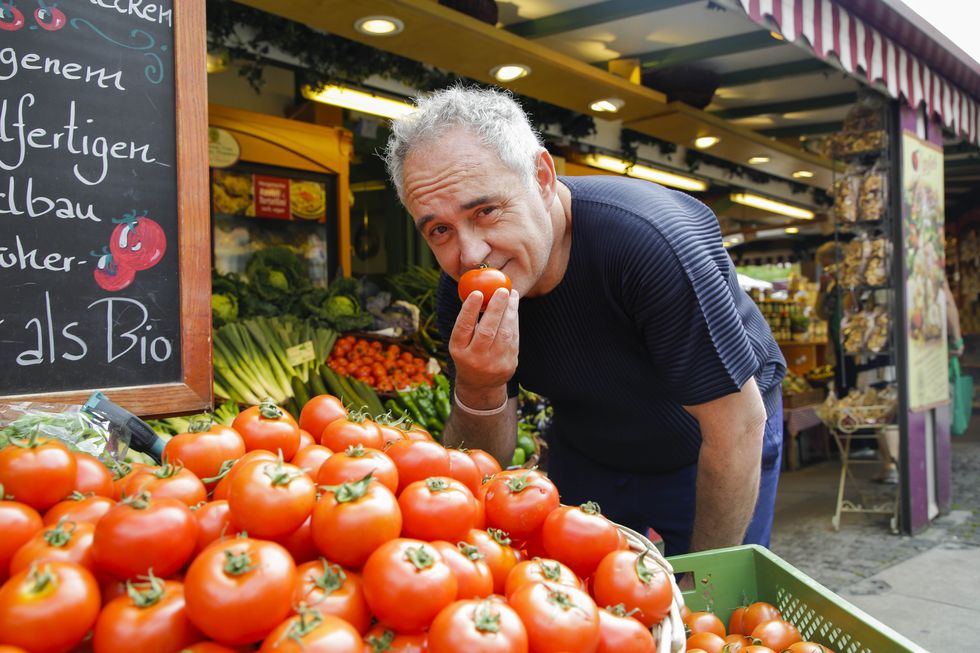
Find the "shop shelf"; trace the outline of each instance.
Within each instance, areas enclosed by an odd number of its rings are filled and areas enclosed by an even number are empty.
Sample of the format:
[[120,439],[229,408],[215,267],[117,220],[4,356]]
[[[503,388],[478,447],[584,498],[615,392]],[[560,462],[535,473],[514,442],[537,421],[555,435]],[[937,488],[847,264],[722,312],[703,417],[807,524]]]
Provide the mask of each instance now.
[[670,557],[669,561],[676,572],[693,572],[695,589],[683,593],[686,604],[693,611],[711,609],[727,623],[734,608],[756,601],[766,601],[777,607],[785,619],[797,627],[805,639],[823,644],[840,653],[925,653],[925,650],[818,583],[771,552],[755,544]]

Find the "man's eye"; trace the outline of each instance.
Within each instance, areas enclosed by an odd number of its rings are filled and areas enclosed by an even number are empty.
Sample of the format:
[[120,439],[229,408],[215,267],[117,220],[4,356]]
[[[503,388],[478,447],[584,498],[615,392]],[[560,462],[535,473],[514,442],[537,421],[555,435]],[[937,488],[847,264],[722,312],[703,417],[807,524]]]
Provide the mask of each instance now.
[[447,232],[448,228],[444,225],[438,225],[429,231],[430,236],[436,236],[441,235]]
[[483,207],[483,208],[479,209],[478,214],[480,216],[486,216],[492,214],[497,208],[493,206]]

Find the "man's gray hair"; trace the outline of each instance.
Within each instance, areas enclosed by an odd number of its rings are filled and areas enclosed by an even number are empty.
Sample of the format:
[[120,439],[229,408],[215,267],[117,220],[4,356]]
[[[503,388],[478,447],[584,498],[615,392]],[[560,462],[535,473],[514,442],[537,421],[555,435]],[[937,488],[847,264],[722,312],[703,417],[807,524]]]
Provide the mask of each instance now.
[[415,98],[417,110],[393,121],[384,156],[388,172],[400,199],[404,202],[403,171],[404,161],[410,150],[442,135],[453,128],[462,127],[477,135],[484,144],[494,149],[504,164],[519,174],[528,186],[533,185],[537,156],[543,148],[540,138],[531,126],[523,110],[507,91],[457,85]]

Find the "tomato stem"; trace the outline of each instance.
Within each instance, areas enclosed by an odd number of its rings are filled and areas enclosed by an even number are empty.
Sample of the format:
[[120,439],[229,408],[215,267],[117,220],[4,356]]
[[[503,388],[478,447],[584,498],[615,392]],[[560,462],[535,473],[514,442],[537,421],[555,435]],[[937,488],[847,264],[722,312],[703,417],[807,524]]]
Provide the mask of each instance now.
[[[94,492],[82,493],[78,490],[74,490],[65,500],[76,501],[81,501],[94,496]],[[2,495],[2,488],[0,488],[0,495]]]
[[655,570],[649,567],[645,563],[645,559],[650,550],[644,550],[637,558],[634,566],[638,579],[644,584],[649,584],[655,579]]
[[284,415],[283,411],[279,408],[271,398],[266,398],[259,404],[259,412],[262,417],[268,419],[281,419]]
[[35,561],[31,566],[27,579],[30,584],[27,590],[27,594],[36,595],[45,591],[48,587],[56,584],[57,580],[55,576],[51,571],[50,565],[45,564],[40,566]]
[[366,494],[373,475],[373,471],[358,481],[342,483],[338,486],[322,486],[322,490],[334,493],[335,499],[338,503],[347,503],[362,498]]
[[639,608],[634,608],[628,611],[627,611],[624,603],[620,603],[614,606],[606,606],[606,610],[612,614],[622,617],[631,616],[636,613],[639,612]]
[[153,475],[160,480],[174,477],[183,469],[183,465],[176,464],[172,464],[169,462],[164,462],[158,469],[154,470]]
[[407,547],[405,551],[407,559],[415,566],[417,570],[421,570],[431,566],[435,563],[435,559],[423,545],[416,547]]
[[237,461],[237,459],[228,459],[223,461],[216,476],[200,479],[204,484],[209,485],[217,482],[221,480],[226,476],[232,467]]
[[371,647],[371,653],[383,653],[389,650],[396,636],[394,632],[386,629],[380,637],[374,636],[369,636],[364,639],[365,643]]
[[345,572],[339,565],[330,563],[325,559],[321,557],[320,560],[323,566],[323,573],[313,578],[314,585],[321,590],[324,595],[328,595],[340,589],[344,586],[347,577]]
[[491,602],[486,600],[480,602],[474,613],[475,628],[481,632],[497,633],[500,629],[500,623],[501,619],[499,611],[495,609]]
[[146,491],[141,491],[138,493],[128,497],[124,497],[121,501],[122,504],[128,505],[137,510],[143,510],[149,508],[151,504],[151,495]]
[[477,561],[485,558],[484,554],[480,552],[479,548],[464,541],[457,542],[457,549],[465,556],[472,561]]
[[281,449],[280,448],[276,464],[269,463],[263,467],[263,472],[270,480],[271,487],[288,486],[291,481],[305,474],[298,469],[290,470],[285,468]]
[[224,572],[229,575],[234,576],[239,576],[252,571],[256,567],[251,563],[251,558],[247,550],[237,553],[229,549],[224,551],[225,559]]
[[363,445],[359,443],[360,444],[354,445],[349,445],[345,451],[345,454],[349,457],[354,458],[358,458],[362,457],[366,455],[366,451]]
[[114,481],[117,481],[132,473],[133,468],[131,464],[124,462],[113,461],[113,465],[110,471],[111,471]]
[[503,546],[510,546],[512,541],[508,533],[500,529],[492,528],[488,528],[487,532],[493,539],[497,543]]
[[293,639],[301,649],[306,647],[302,640],[306,636],[313,632],[323,621],[323,616],[319,611],[311,609],[302,603],[297,608],[298,618],[291,626],[285,634],[283,639]]
[[601,510],[600,506],[597,502],[593,501],[588,501],[580,505],[580,509],[587,514],[592,515],[601,515]]
[[43,537],[47,544],[54,548],[61,548],[65,546],[70,542],[77,527],[76,523],[67,519],[67,517],[62,517],[55,527],[44,532]]
[[526,489],[529,485],[528,478],[531,472],[529,471],[520,476],[516,476],[508,479],[505,484],[514,494],[519,493]]
[[550,581],[558,581],[561,577],[561,567],[560,563],[556,561],[552,564],[550,564],[546,561],[542,560],[539,564],[543,576]]
[[205,413],[204,415],[198,416],[191,420],[188,429],[187,433],[199,433],[207,431],[214,423],[213,415],[209,413]]
[[438,492],[447,490],[450,486],[448,482],[444,478],[436,477],[428,477],[425,482],[428,489],[432,492]]
[[148,608],[158,603],[165,596],[165,588],[163,580],[155,576],[150,568],[147,575],[138,577],[142,581],[135,583],[127,579],[126,586],[127,593],[132,600],[134,605],[139,608]]

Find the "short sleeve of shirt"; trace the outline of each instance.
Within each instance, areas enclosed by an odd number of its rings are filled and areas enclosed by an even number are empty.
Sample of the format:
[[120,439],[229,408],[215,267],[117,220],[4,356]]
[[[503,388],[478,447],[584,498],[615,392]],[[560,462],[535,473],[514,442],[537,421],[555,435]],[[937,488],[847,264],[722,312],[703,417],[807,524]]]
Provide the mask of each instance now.
[[643,337],[662,385],[673,400],[683,405],[698,405],[737,392],[760,367],[735,300],[734,273],[727,253],[722,246],[714,217],[704,205],[686,196],[675,194],[673,202],[662,202],[657,210],[662,212],[655,225],[626,211],[623,219],[635,221],[636,236],[625,248],[622,261],[623,299],[627,313],[632,315]]

